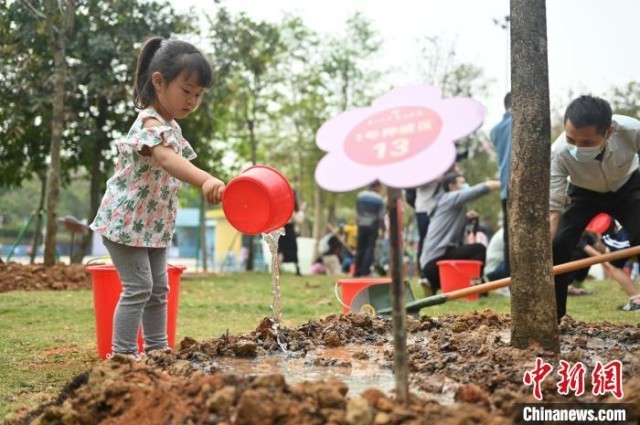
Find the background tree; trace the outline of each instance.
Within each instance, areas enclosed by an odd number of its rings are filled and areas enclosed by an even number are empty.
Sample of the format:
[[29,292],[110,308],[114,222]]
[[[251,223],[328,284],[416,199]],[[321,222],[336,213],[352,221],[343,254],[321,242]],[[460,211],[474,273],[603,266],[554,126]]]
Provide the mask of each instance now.
[[517,348],[528,348],[533,341],[545,348],[559,353],[559,336],[555,303],[549,302],[555,297],[549,227],[549,178],[533,178],[533,176],[550,176],[550,133],[546,14],[545,0],[511,0],[512,91],[513,101],[512,157],[510,179],[509,222],[515,224],[509,228],[511,270],[512,274],[512,329],[511,344]]
[[[214,59],[209,60],[213,64],[214,76],[213,87],[205,91],[202,103],[198,109],[193,113],[181,124],[183,134],[190,143],[198,155],[193,161],[194,165],[208,172],[224,181],[228,181],[231,173],[224,165],[224,157],[227,152],[226,139],[227,139],[231,117],[230,111],[231,93],[225,84],[228,67],[223,66]],[[208,267],[208,259],[206,231],[206,210],[208,205],[200,188],[189,187],[188,191],[192,194],[197,193],[193,198],[197,197],[198,201],[197,206],[200,210],[199,218],[201,263],[204,272]]]
[[43,140],[51,140],[51,108],[46,100],[49,96],[49,90],[33,75],[42,75],[47,72],[46,68],[50,57],[45,35],[37,30],[32,10],[15,4],[10,7],[3,3],[0,7],[0,63],[4,72],[0,73],[0,98],[4,99],[0,107],[0,183],[0,187],[9,188],[17,188],[34,175],[38,177],[41,188],[35,211],[31,200],[28,213],[24,211],[34,223],[32,235],[32,264],[40,242],[41,230],[46,192],[46,161],[50,146]]
[[[177,15],[166,3],[125,0],[112,3],[91,0],[75,3],[73,32],[68,35],[65,48],[66,73],[64,114],[65,120],[61,141],[60,168],[60,181],[63,186],[68,184],[70,176],[88,173],[91,184],[89,213],[81,217],[92,222],[104,191],[104,185],[112,170],[114,157],[113,140],[124,133],[135,118],[136,112],[131,106],[132,77],[138,48],[143,40],[153,34],[167,36],[188,30],[184,17]],[[40,24],[45,17],[37,15],[42,8],[42,2],[14,2],[0,18],[3,23],[0,30],[7,53],[1,60],[7,71],[0,79],[3,98],[10,99],[7,107],[0,106],[3,130],[1,135],[0,162],[9,166],[13,173],[4,173],[5,168],[0,166],[0,186],[9,187],[19,185],[33,175],[44,176],[48,167],[46,158],[50,151],[50,145],[41,143],[43,139],[50,138],[54,123],[51,107],[52,90],[48,74],[54,60],[47,41],[48,36]],[[81,239],[80,249],[75,249],[72,262],[80,262],[91,240],[91,234]],[[35,238],[40,235],[36,224]]]
[[[382,48],[383,43],[379,34],[372,25],[371,21],[358,11],[346,20],[343,32],[329,37],[323,52],[323,84],[326,90],[330,116],[334,116],[351,108],[369,106],[372,100],[385,91],[389,87],[383,87],[380,83],[382,72],[375,64],[375,58]],[[335,223],[338,218],[339,200],[344,207],[350,211],[354,210],[356,192],[337,195],[325,191],[316,185],[314,196],[314,223],[312,236],[317,239],[326,233],[324,227],[326,223]],[[326,216],[322,217],[325,210]]]
[[[158,35],[167,38],[176,33],[181,33],[192,29],[186,23],[186,19],[162,2],[141,2],[137,0],[124,0],[112,3],[96,0],[89,0],[78,7],[76,18],[76,30],[68,53],[74,59],[70,74],[73,90],[70,90],[70,107],[72,111],[67,129],[69,167],[86,169],[90,182],[90,207],[87,222],[93,221],[104,193],[106,181],[113,169],[115,152],[113,141],[127,132],[138,112],[133,108],[131,97],[133,78],[138,50],[144,40],[152,35]],[[93,238],[90,233],[81,239],[80,249],[75,249],[71,262],[80,263]]]
[[[492,82],[486,78],[482,69],[473,64],[460,62],[456,55],[456,43],[448,43],[439,37],[434,37],[426,37],[418,41],[420,56],[417,71],[420,80],[434,85],[440,89],[443,97],[468,97],[472,98],[487,95]],[[498,169],[493,149],[486,135],[480,132],[476,133],[457,143],[457,148],[459,152],[467,151],[468,159],[460,161],[459,166],[470,184],[475,184],[496,176]],[[482,219],[495,224],[498,220],[501,211],[499,193],[493,192],[469,204],[471,208],[477,211]]]
[[[280,40],[280,31],[277,25],[262,21],[256,22],[243,13],[233,16],[224,8],[220,8],[214,21],[212,37],[216,61],[220,61],[220,66],[228,68],[228,72],[221,76],[224,80],[223,84],[229,86],[233,93],[231,104],[237,132],[234,147],[241,156],[248,159],[252,165],[260,160],[260,137],[266,133],[270,114],[270,106],[277,101],[277,93],[274,89],[279,78],[275,70],[278,62],[285,49]],[[247,270],[254,270],[254,249],[253,236],[248,236],[248,247]]]
[[[267,148],[265,152],[267,163],[275,163],[282,164],[281,169],[290,179],[302,203],[306,203],[312,199],[316,184],[314,178],[315,166],[324,154],[315,144],[315,134],[320,127],[329,117],[329,104],[327,100],[328,93],[323,81],[323,57],[319,52],[321,45],[320,35],[306,27],[300,18],[286,16],[281,26],[281,41],[287,48],[287,52],[278,63],[278,71],[282,76],[279,86],[280,93],[277,111],[271,124],[273,129],[270,136],[264,141]],[[305,222],[299,225],[300,236],[310,236],[309,217],[305,214]]]
[[[621,114],[640,119],[640,83],[633,81],[622,87],[615,87],[612,89],[613,93],[608,99],[611,103],[612,108],[615,114]],[[604,99],[608,98],[605,94]]]
[[67,78],[67,49],[73,30],[76,4],[75,0],[45,0],[45,7],[46,15],[42,16],[34,7],[33,14],[44,23],[48,46],[53,55],[53,81],[51,135],[50,162],[47,180],[47,221],[45,237],[44,264],[49,267],[56,263],[57,206],[60,188],[61,165],[60,153],[65,123],[64,109]]

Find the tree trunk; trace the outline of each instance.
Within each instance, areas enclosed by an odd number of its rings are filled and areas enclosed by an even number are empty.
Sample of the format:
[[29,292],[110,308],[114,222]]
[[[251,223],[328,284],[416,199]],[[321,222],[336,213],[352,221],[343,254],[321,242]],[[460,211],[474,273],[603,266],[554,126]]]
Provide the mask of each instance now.
[[327,214],[327,222],[333,224],[337,224],[336,203],[337,202],[335,193],[330,193],[328,197]]
[[208,256],[207,249],[207,244],[206,213],[206,201],[204,193],[202,191],[201,196],[200,208],[199,221],[199,226],[201,246],[200,247],[201,251],[202,265],[202,271],[205,272],[208,270],[207,257]]
[[42,220],[44,212],[44,207],[46,196],[46,173],[43,171],[39,171],[37,174],[39,179],[41,183],[41,192],[40,196],[39,205],[35,213],[35,218],[34,233],[32,241],[32,249],[30,257],[30,264],[34,264],[37,256],[37,252],[40,245],[42,225]]
[[405,287],[404,289],[402,260],[403,254],[402,231],[402,210],[401,206],[402,198],[400,189],[388,187],[387,192],[387,198],[390,227],[389,231],[390,243],[390,270],[392,278],[391,292],[393,308],[392,321],[394,344],[394,371],[396,387],[396,395],[399,401],[406,404],[408,400],[408,369],[406,339],[407,332],[406,327]]
[[[109,146],[110,139],[106,133],[100,130],[105,126],[108,112],[108,105],[107,100],[103,97],[98,98],[98,114],[95,120],[96,129],[99,133],[92,155],[90,175],[90,206],[89,215],[87,219],[89,224],[93,221],[97,213],[104,192],[105,186],[104,174],[101,167],[103,157],[103,153]],[[93,238],[93,232],[81,236],[79,248],[75,250],[74,254],[70,261],[72,264],[81,264],[91,245]]]
[[[314,214],[313,229],[312,236],[315,241],[319,241],[323,235],[324,223],[322,218],[323,198],[322,194],[322,190],[316,183],[314,186]],[[316,242],[313,247],[313,252],[312,259],[315,260],[319,255],[318,249],[318,245]]]
[[53,266],[56,262],[57,209],[60,189],[60,175],[61,161],[60,156],[62,137],[64,126],[64,106],[65,88],[67,68],[66,63],[66,53],[67,39],[72,31],[75,12],[75,0],[60,1],[46,0],[45,7],[47,12],[45,24],[47,28],[49,47],[53,53],[54,58],[52,131],[50,153],[50,166],[47,181],[47,222],[45,239],[44,262],[45,266]]
[[512,299],[511,308],[512,320],[511,345],[517,348],[527,349],[532,342],[536,342],[546,349],[559,352],[559,335],[555,302],[549,302],[555,298],[549,225],[550,124],[545,0],[511,0],[512,91],[513,105],[512,149],[509,201],[509,224],[510,256],[512,280]]
[[[254,166],[257,162],[257,142],[255,137],[254,126],[254,120],[247,120],[247,125],[249,132],[251,151],[251,161]],[[254,235],[248,235],[248,246],[246,266],[246,271],[253,271],[254,269],[255,254],[254,243]]]

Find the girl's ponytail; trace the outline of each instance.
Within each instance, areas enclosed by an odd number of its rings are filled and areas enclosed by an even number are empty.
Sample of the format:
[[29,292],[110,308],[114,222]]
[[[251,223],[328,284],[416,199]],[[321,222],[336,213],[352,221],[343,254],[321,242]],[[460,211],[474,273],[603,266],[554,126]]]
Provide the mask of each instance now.
[[155,92],[151,80],[152,73],[149,72],[149,66],[155,54],[161,46],[163,38],[158,36],[154,36],[145,41],[138,56],[137,65],[134,77],[133,102],[136,108],[143,109],[149,106],[155,97]]

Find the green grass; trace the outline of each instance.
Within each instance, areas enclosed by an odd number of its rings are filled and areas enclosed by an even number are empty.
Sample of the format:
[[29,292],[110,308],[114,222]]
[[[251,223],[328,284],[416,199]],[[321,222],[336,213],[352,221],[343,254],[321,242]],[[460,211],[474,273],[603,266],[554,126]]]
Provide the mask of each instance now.
[[[32,408],[56,395],[69,379],[100,361],[96,353],[93,298],[91,290],[75,291],[8,292],[0,295],[0,418],[21,408]],[[176,340],[189,336],[199,340],[215,337],[227,332],[235,334],[254,330],[263,318],[271,315],[272,292],[271,277],[263,273],[244,273],[224,276],[190,277],[182,279]],[[334,295],[332,279],[323,276],[299,277],[284,273],[282,280],[282,304],[284,325],[289,327],[340,312],[341,308]],[[625,294],[612,282],[593,282],[585,284],[595,294],[588,296],[570,297],[568,311],[576,319],[586,321],[602,321],[636,323],[640,322],[640,314],[621,312],[614,308],[626,300]],[[448,313],[458,313],[489,308],[502,313],[510,313],[509,299],[491,294],[488,298],[482,298],[477,302],[451,301],[444,304],[423,309],[421,313],[436,316]],[[422,298],[422,291],[414,286],[413,291],[417,298]]]

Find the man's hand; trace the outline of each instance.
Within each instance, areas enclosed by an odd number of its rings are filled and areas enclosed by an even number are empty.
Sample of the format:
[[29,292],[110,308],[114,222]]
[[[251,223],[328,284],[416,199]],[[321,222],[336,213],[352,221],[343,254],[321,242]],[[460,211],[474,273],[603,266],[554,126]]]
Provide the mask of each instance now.
[[225,189],[225,183],[215,177],[211,177],[202,184],[202,190],[206,198],[209,203],[214,205],[219,203],[222,199],[222,195]]

